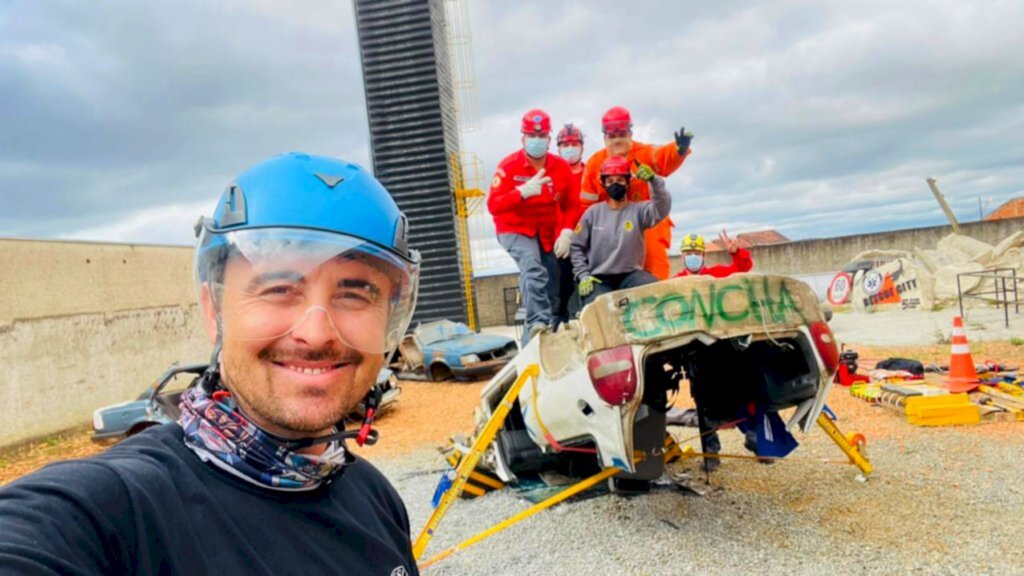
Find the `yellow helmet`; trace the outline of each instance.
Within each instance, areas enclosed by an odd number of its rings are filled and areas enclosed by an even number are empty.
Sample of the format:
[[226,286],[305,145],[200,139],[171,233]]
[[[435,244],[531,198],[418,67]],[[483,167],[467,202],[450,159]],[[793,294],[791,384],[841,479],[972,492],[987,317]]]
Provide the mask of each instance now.
[[684,237],[680,249],[682,252],[688,251],[705,251],[705,241],[702,236],[695,234],[689,234]]

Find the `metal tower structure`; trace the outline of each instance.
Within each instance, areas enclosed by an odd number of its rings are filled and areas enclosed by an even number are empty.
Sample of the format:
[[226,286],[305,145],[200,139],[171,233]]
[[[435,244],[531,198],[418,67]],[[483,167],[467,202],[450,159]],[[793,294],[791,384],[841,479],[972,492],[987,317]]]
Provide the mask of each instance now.
[[457,190],[465,188],[450,159],[460,157],[458,124],[444,0],[354,0],[369,125],[372,161],[375,175],[391,193],[410,221],[410,244],[423,255],[419,299],[414,321],[427,321],[446,318],[477,325],[472,303],[471,273],[468,269],[468,237],[458,223]]
[[[451,71],[454,91],[459,132],[459,149],[463,149],[461,134],[477,130],[480,126],[477,108],[476,80],[467,0],[444,0]],[[477,330],[475,296],[473,284],[473,264],[470,227],[470,218],[483,204],[485,194],[481,188],[484,181],[482,164],[474,153],[459,152],[450,156],[454,189],[463,286],[463,295],[465,299],[471,328]]]

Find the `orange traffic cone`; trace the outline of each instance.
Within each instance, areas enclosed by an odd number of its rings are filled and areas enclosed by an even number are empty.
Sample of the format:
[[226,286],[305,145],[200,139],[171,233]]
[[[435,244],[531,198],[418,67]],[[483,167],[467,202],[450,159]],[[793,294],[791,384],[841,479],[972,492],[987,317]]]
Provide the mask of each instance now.
[[973,391],[978,385],[977,373],[970,352],[961,317],[955,315],[951,343],[951,353],[949,373],[946,379],[946,387],[952,393],[959,393]]

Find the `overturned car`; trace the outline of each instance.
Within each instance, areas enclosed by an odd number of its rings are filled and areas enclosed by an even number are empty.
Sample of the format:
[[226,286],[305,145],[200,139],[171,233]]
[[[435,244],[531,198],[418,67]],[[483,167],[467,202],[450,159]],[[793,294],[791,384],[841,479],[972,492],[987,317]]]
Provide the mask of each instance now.
[[[720,279],[704,276],[678,278],[603,295],[582,310],[578,319],[558,332],[541,332],[485,386],[476,419],[478,434],[520,374],[537,364],[540,375],[525,384],[481,462],[505,482],[514,482],[524,474],[569,467],[571,475],[587,474],[580,466],[623,469],[613,480],[613,488],[641,484],[663,475],[668,399],[687,379],[698,408],[710,421],[740,423],[755,431],[773,418],[787,432],[809,432],[821,412],[840,354],[811,287],[789,277],[747,274]],[[783,422],[778,411],[793,409]]]

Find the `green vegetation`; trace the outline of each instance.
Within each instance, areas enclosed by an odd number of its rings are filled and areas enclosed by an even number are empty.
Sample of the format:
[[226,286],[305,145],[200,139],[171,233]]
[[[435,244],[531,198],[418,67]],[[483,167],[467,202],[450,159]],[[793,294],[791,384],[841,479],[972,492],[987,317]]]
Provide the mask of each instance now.
[[978,331],[986,331],[987,327],[983,324],[976,322],[968,321],[966,327],[971,330]]

